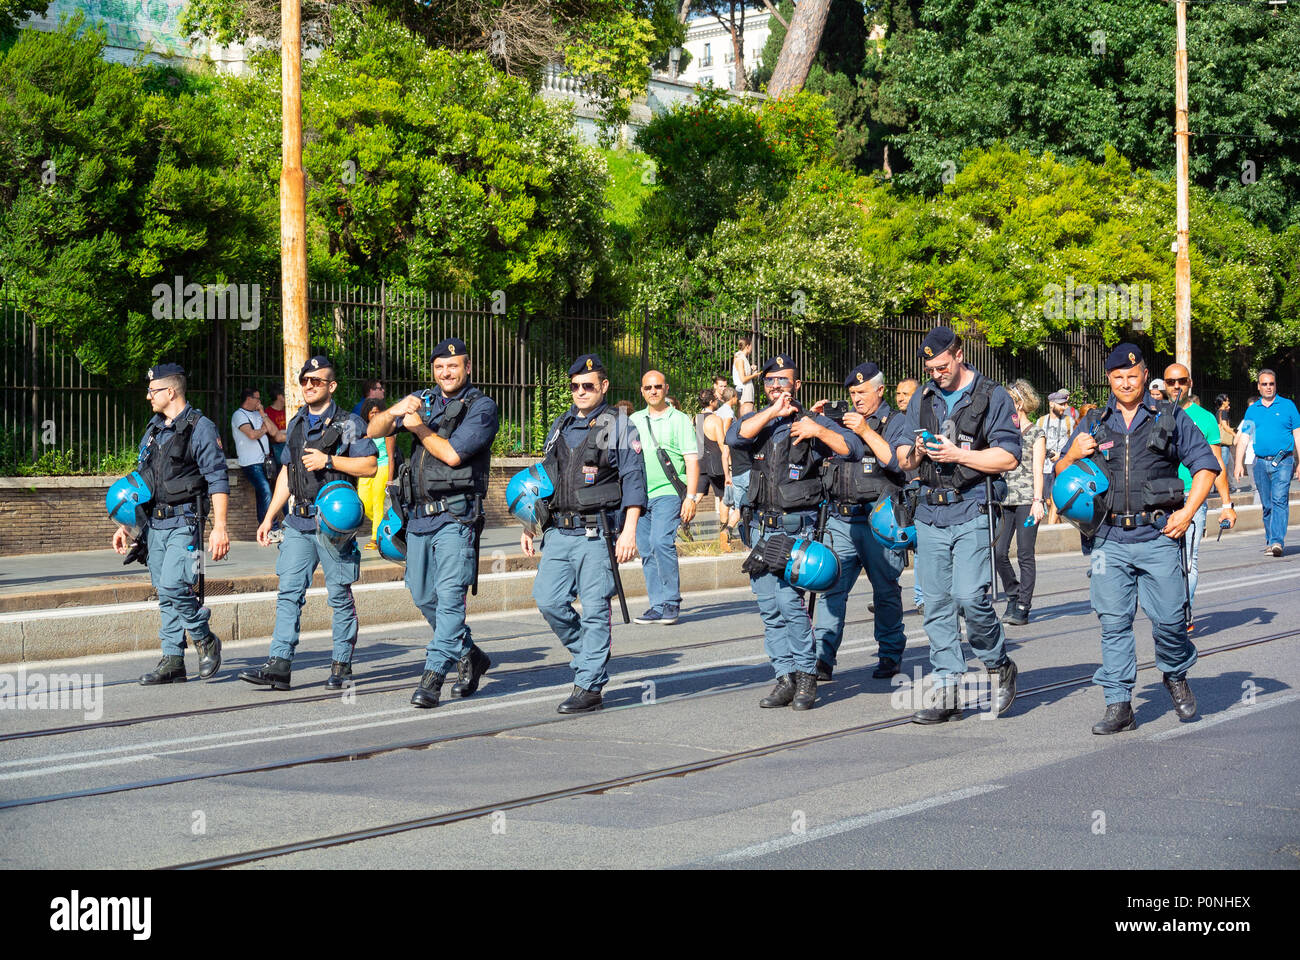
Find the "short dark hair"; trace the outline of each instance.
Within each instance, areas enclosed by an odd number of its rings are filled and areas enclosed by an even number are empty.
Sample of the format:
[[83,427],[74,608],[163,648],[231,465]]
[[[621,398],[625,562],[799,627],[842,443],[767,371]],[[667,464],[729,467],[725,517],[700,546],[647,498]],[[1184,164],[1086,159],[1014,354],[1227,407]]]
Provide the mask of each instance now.
[[1225,402],[1230,402],[1230,397],[1224,393],[1219,393],[1215,398],[1214,402],[1216,407],[1221,406]]
[[284,396],[283,386],[277,383],[267,388],[265,394],[270,397],[273,404],[276,399]]
[[383,409],[383,402],[377,398],[366,398],[363,402],[360,412],[360,416],[363,422],[368,421],[369,412],[374,409]]
[[714,390],[709,389],[702,389],[697,396],[701,407],[701,411],[708,408],[710,404],[714,402],[715,398]]
[[246,388],[241,391],[241,404],[256,395],[260,395],[260,391],[256,388]]
[[363,388],[363,393],[366,394],[377,387],[382,386],[383,381],[380,379],[373,379],[364,381]]

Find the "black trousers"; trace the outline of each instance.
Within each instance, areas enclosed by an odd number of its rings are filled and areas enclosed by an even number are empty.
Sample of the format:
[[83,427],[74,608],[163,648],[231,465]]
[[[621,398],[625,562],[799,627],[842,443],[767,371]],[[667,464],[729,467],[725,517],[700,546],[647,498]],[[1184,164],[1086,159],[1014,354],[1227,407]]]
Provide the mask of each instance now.
[[[1031,504],[1013,506],[1007,505],[1001,508],[995,543],[995,560],[997,571],[1008,599],[1017,601],[1024,606],[1031,606],[1036,580],[1036,565],[1035,550],[1038,525],[1024,526],[1025,521],[1030,517]],[[1014,533],[1016,540],[1019,577],[1009,559],[1010,540]]]

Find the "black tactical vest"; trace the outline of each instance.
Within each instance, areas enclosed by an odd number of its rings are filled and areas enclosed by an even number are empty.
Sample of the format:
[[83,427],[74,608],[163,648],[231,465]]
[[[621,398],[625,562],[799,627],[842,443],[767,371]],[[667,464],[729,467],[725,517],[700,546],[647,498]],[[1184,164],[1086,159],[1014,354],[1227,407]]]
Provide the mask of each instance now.
[[[289,489],[298,504],[314,504],[317,493],[324,485],[335,480],[344,480],[355,486],[356,478],[338,471],[325,469],[310,472],[301,461],[306,446],[307,418],[305,414],[298,418],[297,423],[287,439],[289,459]],[[331,411],[327,411],[324,432],[310,444],[314,448],[329,456],[336,455],[342,444],[342,429],[340,421],[347,416],[332,404]]]
[[1081,428],[1092,431],[1099,448],[1091,458],[1106,472],[1110,487],[1107,494],[1110,512],[1123,515],[1132,515],[1155,510],[1171,511],[1180,508],[1184,501],[1184,485],[1178,474],[1179,457],[1177,449],[1175,420],[1177,407],[1167,400],[1146,406],[1156,412],[1130,433],[1109,427],[1110,418],[1123,416],[1108,405],[1102,413],[1091,412],[1084,418]]
[[[882,495],[889,496],[901,487],[879,464],[869,447],[866,455],[861,461],[850,461],[837,457],[825,463],[827,496],[835,503],[863,505],[877,501]],[[883,428],[893,414],[880,419],[879,410],[866,419],[867,424],[875,431],[883,434]]]
[[[409,468],[415,502],[427,502],[457,495],[485,496],[487,492],[491,452],[490,447],[485,447],[470,459],[454,467],[434,456],[418,440],[414,443]],[[445,439],[449,438],[464,420],[474,402],[485,395],[475,387],[467,387],[457,399],[449,401],[444,410],[436,432]]]
[[202,416],[201,411],[191,407],[184,417],[173,424],[174,432],[161,450],[156,438],[163,428],[162,422],[154,425],[143,443],[139,471],[152,492],[154,505],[173,506],[192,501],[206,489],[206,481],[196,461],[190,453],[190,443],[194,427]]
[[556,489],[549,502],[550,513],[573,513],[588,514],[618,508],[622,501],[622,490],[618,469],[610,462],[609,451],[615,441],[615,415],[607,411],[589,420],[586,438],[572,450],[563,438],[563,429],[558,429],[543,461]]
[[[992,381],[982,375],[971,388],[971,401],[952,418],[954,430],[949,439],[959,448],[968,443],[971,450],[982,450],[988,447],[986,428],[990,399],[997,386]],[[917,474],[925,486],[935,489],[950,489],[962,492],[983,482],[987,474],[964,465],[942,464],[923,457]],[[941,428],[932,400],[938,389],[931,380],[922,390],[920,398],[919,425],[937,437],[942,433]]]
[[764,510],[788,512],[815,509],[822,501],[824,494],[820,463],[814,459],[812,442],[792,442],[790,431],[786,431],[779,443],[773,440],[777,430],[773,429],[762,446],[754,451],[749,500],[752,505]]

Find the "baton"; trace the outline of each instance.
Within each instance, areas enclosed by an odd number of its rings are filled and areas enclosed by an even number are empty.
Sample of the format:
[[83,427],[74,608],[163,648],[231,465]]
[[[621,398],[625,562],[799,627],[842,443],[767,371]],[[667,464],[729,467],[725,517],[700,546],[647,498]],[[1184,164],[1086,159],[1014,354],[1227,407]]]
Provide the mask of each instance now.
[[630,618],[615,552],[612,527],[608,520],[606,512],[601,509],[599,516],[602,535],[606,543],[612,573],[624,623],[629,624]]
[[205,564],[203,535],[205,518],[206,496],[201,493],[196,498],[197,516],[197,523],[196,528],[197,542],[194,548],[197,553],[199,565],[198,574],[198,595],[200,608],[205,604]]
[[476,514],[473,527],[474,533],[474,556],[473,577],[470,589],[470,594],[477,597],[481,548],[481,538],[485,523],[485,514],[482,508],[482,501],[481,497],[475,497]]
[[[820,543],[824,535],[828,512],[829,499],[824,498],[819,508],[817,523],[813,533],[813,540]],[[818,596],[817,592],[811,592],[807,607],[809,619],[811,623],[814,613]]]

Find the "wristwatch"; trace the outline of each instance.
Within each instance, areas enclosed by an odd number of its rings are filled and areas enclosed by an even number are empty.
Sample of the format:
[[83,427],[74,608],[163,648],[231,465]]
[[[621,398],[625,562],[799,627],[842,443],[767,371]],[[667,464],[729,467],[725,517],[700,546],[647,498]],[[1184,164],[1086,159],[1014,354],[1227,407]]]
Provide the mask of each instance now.
[[700,503],[703,497],[703,494],[698,492],[691,497],[692,501],[697,504]]
[[333,456],[331,455],[327,455],[325,467],[328,470],[333,471],[334,467]]

